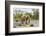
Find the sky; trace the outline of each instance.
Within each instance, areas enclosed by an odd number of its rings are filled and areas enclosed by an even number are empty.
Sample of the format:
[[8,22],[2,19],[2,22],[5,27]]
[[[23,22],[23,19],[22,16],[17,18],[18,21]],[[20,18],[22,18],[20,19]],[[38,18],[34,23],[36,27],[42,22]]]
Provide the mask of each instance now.
[[32,12],[32,8],[15,8],[15,11],[18,10],[16,11],[20,10],[24,12],[28,12],[31,13]]

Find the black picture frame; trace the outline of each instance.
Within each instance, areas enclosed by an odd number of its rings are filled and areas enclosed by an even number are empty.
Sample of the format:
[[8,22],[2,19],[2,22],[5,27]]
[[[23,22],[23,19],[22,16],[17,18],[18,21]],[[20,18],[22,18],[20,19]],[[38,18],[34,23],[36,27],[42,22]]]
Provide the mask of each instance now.
[[[16,1],[5,1],[5,35],[17,35],[22,34],[20,35],[25,34],[36,34],[41,33],[45,33],[45,3],[39,2],[28,2]],[[9,33],[9,25],[10,21],[9,17],[11,16],[9,16],[10,14],[9,10],[10,12],[9,8],[10,10],[9,5],[12,4],[16,4],[17,3],[28,4],[38,5],[42,5],[43,6],[42,9],[43,13],[42,11],[43,15],[42,14],[43,18],[43,21],[42,19],[43,28],[42,26],[43,30],[42,31],[38,31],[32,32],[28,31],[30,32],[20,32],[16,33],[18,32]]]

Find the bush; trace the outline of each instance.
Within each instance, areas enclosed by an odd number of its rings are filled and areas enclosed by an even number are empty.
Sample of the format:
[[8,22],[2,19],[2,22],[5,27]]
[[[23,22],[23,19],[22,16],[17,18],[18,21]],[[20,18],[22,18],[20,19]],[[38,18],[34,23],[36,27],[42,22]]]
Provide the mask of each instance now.
[[33,23],[32,25],[29,26],[33,27]]

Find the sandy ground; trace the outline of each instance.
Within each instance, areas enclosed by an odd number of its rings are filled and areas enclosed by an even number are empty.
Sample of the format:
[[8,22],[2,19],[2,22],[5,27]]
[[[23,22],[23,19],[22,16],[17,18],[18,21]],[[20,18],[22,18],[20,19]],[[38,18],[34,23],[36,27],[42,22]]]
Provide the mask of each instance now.
[[[39,25],[39,20],[31,20],[29,24],[33,24],[33,27],[38,27]],[[14,29],[16,26],[16,24],[20,24],[21,22],[20,21],[18,22],[14,21],[13,23],[14,27],[13,25]]]

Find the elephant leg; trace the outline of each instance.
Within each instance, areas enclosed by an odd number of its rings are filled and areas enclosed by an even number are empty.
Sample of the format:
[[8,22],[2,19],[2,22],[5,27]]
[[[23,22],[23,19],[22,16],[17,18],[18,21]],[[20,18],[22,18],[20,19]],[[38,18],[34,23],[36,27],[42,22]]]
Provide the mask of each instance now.
[[25,23],[27,24],[27,19]]
[[23,25],[23,20],[22,23]]

